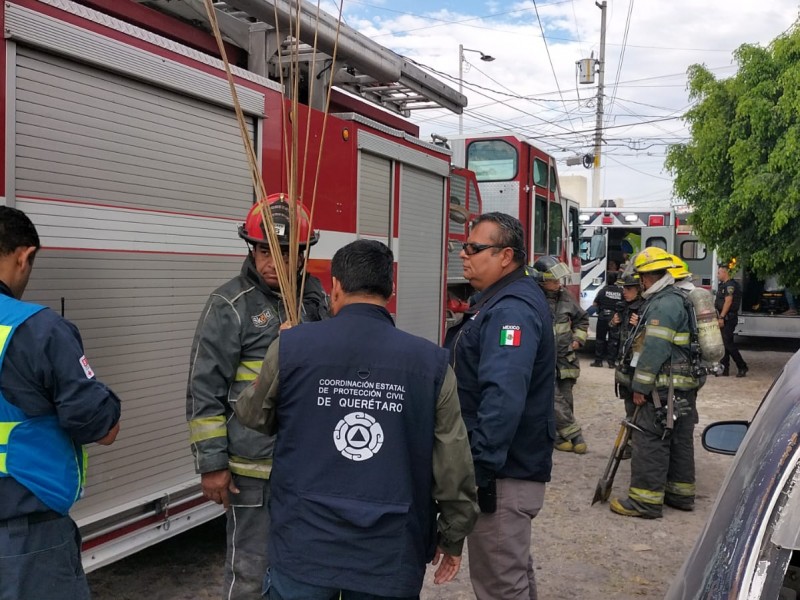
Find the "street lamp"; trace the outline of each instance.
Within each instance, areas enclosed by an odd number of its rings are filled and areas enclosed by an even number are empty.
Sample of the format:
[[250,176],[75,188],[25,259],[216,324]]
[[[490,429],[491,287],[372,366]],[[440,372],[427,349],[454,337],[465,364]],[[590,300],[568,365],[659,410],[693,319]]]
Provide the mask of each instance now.
[[[459,44],[459,74],[458,78],[459,82],[459,93],[463,95],[463,64],[465,61],[464,52],[472,52],[480,54],[480,60],[487,62],[491,62],[495,60],[493,56],[485,54],[485,53],[479,50],[464,48],[462,44]],[[463,134],[463,110],[459,115],[459,135]]]

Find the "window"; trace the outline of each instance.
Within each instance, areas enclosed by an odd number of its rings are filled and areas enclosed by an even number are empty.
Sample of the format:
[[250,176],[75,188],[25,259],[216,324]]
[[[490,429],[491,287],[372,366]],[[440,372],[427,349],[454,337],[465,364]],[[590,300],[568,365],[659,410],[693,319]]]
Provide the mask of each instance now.
[[550,170],[550,190],[551,192],[555,192],[557,188],[557,177],[555,169],[555,167],[551,167]]
[[667,251],[667,243],[665,238],[661,237],[649,237],[643,247],[657,247]]
[[470,212],[479,213],[478,196],[479,198],[478,191],[475,181],[470,179],[469,184],[470,189],[469,200],[469,204],[468,208]]
[[542,254],[546,252],[547,248],[548,201],[545,197],[536,195],[535,200],[533,236],[533,252],[536,254]]
[[511,144],[502,140],[480,140],[469,143],[467,154],[467,167],[475,172],[478,181],[505,181],[513,179],[518,173],[518,152]]
[[466,178],[455,174],[451,174],[450,183],[450,196],[449,200],[450,206],[450,233],[465,233],[465,224],[468,217],[459,208],[467,209],[466,204]]
[[577,208],[571,207],[569,210],[569,229],[572,242],[572,255],[575,256],[579,254],[580,234],[580,229],[579,212]]
[[549,237],[548,254],[560,256],[563,237],[563,216],[562,207],[556,203],[552,203],[550,207],[549,218]]
[[548,168],[546,163],[540,159],[534,157],[533,166],[533,180],[535,185],[541,187],[546,188],[548,185]]
[[688,240],[681,243],[680,250],[680,257],[687,260],[702,260],[706,258],[707,254],[707,250],[705,244],[697,240]]

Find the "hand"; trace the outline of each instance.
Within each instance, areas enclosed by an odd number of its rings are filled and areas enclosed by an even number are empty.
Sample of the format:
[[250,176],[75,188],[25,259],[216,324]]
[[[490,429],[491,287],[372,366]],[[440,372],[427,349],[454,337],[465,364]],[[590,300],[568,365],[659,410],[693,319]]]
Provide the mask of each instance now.
[[109,431],[104,437],[96,441],[97,444],[104,445],[111,445],[115,440],[120,430],[119,420]]
[[720,328],[724,328],[724,325],[725,321],[723,317],[719,317],[718,322],[718,324]]
[[201,484],[204,497],[218,504],[222,504],[225,509],[228,509],[230,502],[228,492],[238,493],[239,489],[235,485],[228,469],[214,471],[201,474]]
[[293,325],[290,321],[286,321],[280,324],[279,331],[282,331],[290,329],[294,326]]
[[621,319],[618,313],[615,313],[611,320],[611,324],[616,325],[618,325],[621,321]]
[[573,341],[571,345],[571,349],[574,350],[576,350],[580,348],[580,343],[577,341]]
[[[434,557],[430,564],[435,566],[439,564],[434,575],[434,583],[438,585],[452,581],[457,574],[460,568],[461,560],[461,556],[452,556],[444,552],[441,548],[437,546]],[[439,563],[441,558],[441,565]]]
[[640,406],[644,405],[646,401],[646,400],[644,395],[640,393],[634,392],[633,395],[633,401],[635,405]]

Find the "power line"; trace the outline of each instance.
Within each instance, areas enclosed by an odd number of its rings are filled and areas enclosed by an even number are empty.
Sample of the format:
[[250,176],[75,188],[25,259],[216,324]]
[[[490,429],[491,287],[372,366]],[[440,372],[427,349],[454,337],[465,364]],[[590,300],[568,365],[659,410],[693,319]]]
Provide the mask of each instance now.
[[634,0],[629,0],[628,10],[626,20],[623,36],[622,45],[620,52],[612,95],[608,108],[609,115],[613,110],[618,88],[617,86],[620,78],[625,55],[625,52],[629,34],[631,21],[632,12],[634,4]]
[[[536,0],[532,0],[537,19],[548,59],[554,79],[561,101],[565,111],[568,114],[561,89],[559,84],[558,79],[553,63],[544,29],[537,5]],[[574,127],[574,126],[570,118],[570,125]]]

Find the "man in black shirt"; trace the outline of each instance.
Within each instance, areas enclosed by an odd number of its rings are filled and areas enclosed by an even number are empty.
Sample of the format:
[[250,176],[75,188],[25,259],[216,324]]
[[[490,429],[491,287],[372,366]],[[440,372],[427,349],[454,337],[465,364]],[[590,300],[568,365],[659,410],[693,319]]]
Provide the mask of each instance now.
[[718,275],[719,283],[715,301],[715,307],[719,314],[719,323],[725,348],[725,354],[720,363],[723,367],[722,376],[728,376],[731,357],[734,361],[738,369],[737,377],[745,377],[748,371],[748,367],[735,344],[734,337],[734,331],[738,322],[738,312],[741,302],[742,293],[740,283],[730,278],[729,266],[721,264],[718,269]]

